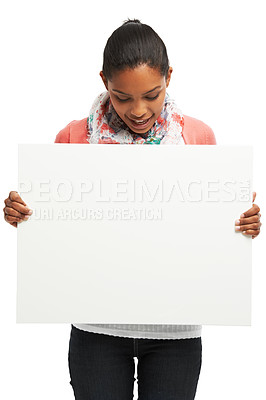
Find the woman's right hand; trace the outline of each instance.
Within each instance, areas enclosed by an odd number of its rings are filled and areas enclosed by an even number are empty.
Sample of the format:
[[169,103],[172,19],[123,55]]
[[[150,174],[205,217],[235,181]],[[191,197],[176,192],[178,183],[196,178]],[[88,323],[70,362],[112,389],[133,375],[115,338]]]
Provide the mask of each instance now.
[[4,212],[4,219],[10,224],[15,227],[17,227],[17,223],[21,223],[23,221],[28,219],[32,213],[32,211],[21,198],[17,191],[11,191],[8,198],[4,200],[5,206],[3,210]]

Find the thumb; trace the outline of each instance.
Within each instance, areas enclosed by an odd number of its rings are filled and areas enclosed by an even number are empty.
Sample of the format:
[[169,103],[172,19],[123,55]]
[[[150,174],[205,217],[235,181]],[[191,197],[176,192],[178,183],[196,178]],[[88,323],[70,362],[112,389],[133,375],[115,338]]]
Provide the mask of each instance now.
[[253,192],[253,198],[252,202],[254,202],[256,197],[256,192]]

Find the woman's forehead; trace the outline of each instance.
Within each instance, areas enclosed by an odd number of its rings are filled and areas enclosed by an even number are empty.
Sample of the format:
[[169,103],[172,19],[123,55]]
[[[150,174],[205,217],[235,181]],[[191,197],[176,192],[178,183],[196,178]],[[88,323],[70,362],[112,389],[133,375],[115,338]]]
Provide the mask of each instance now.
[[120,71],[114,72],[110,81],[107,82],[110,88],[114,90],[123,94],[131,94],[140,91],[144,94],[150,92],[156,88],[160,88],[164,84],[165,80],[164,76],[162,76],[159,70],[155,68],[152,68],[147,65],[142,65],[131,69],[127,69]]

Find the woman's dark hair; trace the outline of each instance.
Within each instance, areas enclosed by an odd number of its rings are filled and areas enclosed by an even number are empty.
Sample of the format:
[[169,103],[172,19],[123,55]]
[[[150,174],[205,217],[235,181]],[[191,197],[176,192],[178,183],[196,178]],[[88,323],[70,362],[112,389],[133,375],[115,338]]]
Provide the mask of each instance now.
[[102,71],[107,80],[111,80],[112,76],[115,71],[121,71],[129,68],[132,69],[140,65],[145,64],[152,68],[156,68],[160,71],[161,75],[167,77],[169,66],[169,62],[166,48],[164,43],[158,35],[150,26],[143,24],[137,19],[132,20],[128,19],[118,28],[114,31],[107,41],[104,51]]

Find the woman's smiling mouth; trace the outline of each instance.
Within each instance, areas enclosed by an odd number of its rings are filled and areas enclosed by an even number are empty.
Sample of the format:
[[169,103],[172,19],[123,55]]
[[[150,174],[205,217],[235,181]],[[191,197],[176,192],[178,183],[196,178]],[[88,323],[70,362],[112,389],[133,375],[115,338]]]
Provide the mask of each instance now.
[[131,124],[135,129],[139,129],[141,130],[146,128],[149,124],[152,117],[150,117],[150,118],[142,120],[136,120],[129,118],[128,118]]

